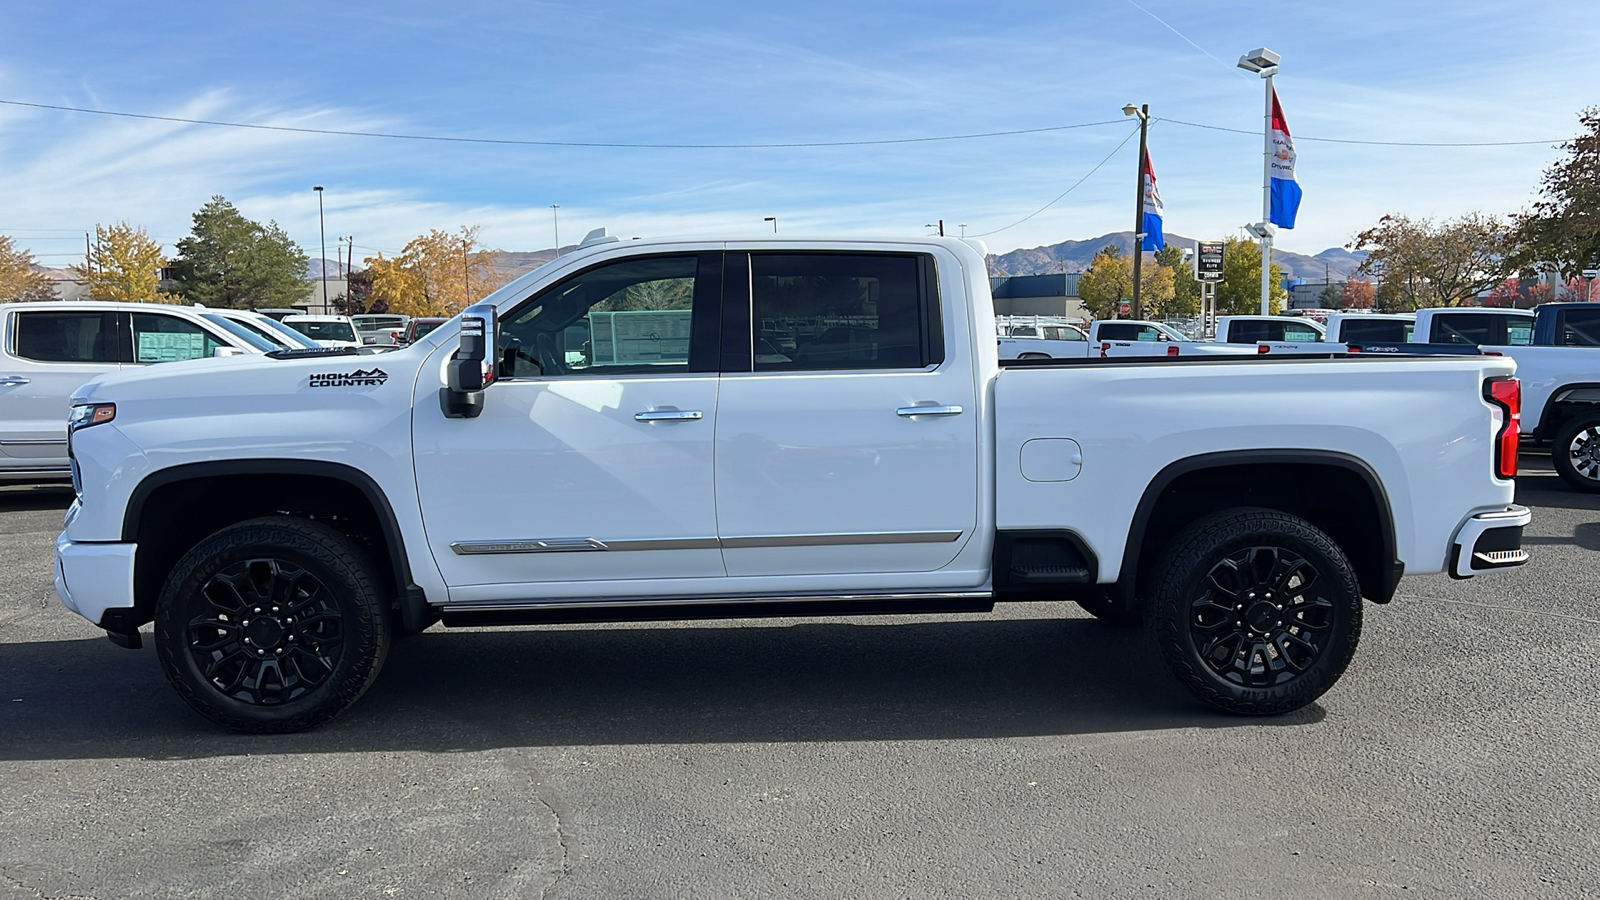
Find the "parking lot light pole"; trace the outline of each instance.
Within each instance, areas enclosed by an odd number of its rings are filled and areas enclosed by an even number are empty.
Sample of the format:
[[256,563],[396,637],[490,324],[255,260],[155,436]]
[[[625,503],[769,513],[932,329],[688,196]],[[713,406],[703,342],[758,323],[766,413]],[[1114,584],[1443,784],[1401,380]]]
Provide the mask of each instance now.
[[1270,274],[1272,239],[1271,216],[1271,185],[1273,77],[1279,69],[1280,55],[1266,48],[1259,48],[1241,56],[1237,64],[1238,68],[1259,74],[1264,83],[1265,91],[1262,217],[1259,228],[1253,230],[1260,242],[1262,272],[1261,277],[1261,315],[1270,315]]
[[329,306],[327,292],[327,276],[325,264],[326,245],[325,226],[323,208],[323,186],[318,185],[313,188],[317,195],[319,206],[319,229],[321,236],[321,255],[319,259],[319,272],[321,276],[322,288],[323,314],[329,313]]
[[763,218],[764,222],[773,222],[773,231],[776,235],[778,228],[777,221],[777,217],[773,216],[768,216]]
[[1147,150],[1147,134],[1149,119],[1148,104],[1139,106],[1129,103],[1122,110],[1126,116],[1138,115],[1140,122],[1140,141],[1136,168],[1137,172],[1134,239],[1133,243],[1131,316],[1135,320],[1140,320],[1142,316],[1140,293],[1140,282],[1144,235],[1145,161]]
[[558,216],[559,204],[553,203],[549,206],[552,210],[554,238],[555,240],[555,256],[561,255],[561,247],[559,239],[559,221]]

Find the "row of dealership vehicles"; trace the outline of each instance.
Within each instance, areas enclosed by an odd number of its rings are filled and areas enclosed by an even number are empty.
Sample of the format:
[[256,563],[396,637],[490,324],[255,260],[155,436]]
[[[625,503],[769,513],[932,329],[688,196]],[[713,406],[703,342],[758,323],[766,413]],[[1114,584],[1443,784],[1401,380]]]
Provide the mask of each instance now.
[[[514,281],[412,345],[377,357],[325,349],[131,369],[86,383],[72,398],[71,453],[78,491],[56,548],[56,586],[65,604],[127,647],[140,647],[148,623],[166,677],[196,711],[227,728],[263,732],[308,729],[348,708],[376,678],[392,639],[441,619],[446,626],[885,613],[980,613],[1005,600],[1072,600],[1108,622],[1148,624],[1168,669],[1202,701],[1238,714],[1278,714],[1309,704],[1334,684],[1355,655],[1366,601],[1389,603],[1402,576],[1442,572],[1466,578],[1521,564],[1528,510],[1513,503],[1520,395],[1511,358],[1488,356],[1279,358],[1269,355],[999,360],[984,256],[960,239],[628,241],[592,235],[579,248]],[[800,319],[817,325],[803,334],[778,325]]]

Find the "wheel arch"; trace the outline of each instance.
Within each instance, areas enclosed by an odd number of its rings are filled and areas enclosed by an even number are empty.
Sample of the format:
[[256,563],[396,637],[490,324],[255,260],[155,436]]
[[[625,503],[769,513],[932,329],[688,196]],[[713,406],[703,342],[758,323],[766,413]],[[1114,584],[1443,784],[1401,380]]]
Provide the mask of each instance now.
[[1393,509],[1380,477],[1366,461],[1345,452],[1309,450],[1240,450],[1202,454],[1174,461],[1158,472],[1141,496],[1129,532],[1117,583],[1128,601],[1144,596],[1150,561],[1158,558],[1169,539],[1190,522],[1214,511],[1237,506],[1264,507],[1302,517],[1330,535],[1355,564],[1364,597],[1383,604],[1391,600],[1404,567],[1398,558]]
[[284,458],[262,458],[189,463],[156,470],[140,481],[131,492],[122,523],[121,540],[140,545],[134,561],[135,625],[149,621],[167,569],[194,543],[224,526],[265,514],[289,512],[307,516],[346,516],[367,549],[394,598],[404,630],[420,630],[429,620],[429,609],[423,591],[413,580],[401,525],[384,491],[370,475],[350,465],[327,461]]
[[1553,440],[1554,436],[1569,419],[1585,411],[1600,412],[1600,383],[1584,383],[1564,384],[1549,395],[1542,410],[1533,437],[1539,440]]

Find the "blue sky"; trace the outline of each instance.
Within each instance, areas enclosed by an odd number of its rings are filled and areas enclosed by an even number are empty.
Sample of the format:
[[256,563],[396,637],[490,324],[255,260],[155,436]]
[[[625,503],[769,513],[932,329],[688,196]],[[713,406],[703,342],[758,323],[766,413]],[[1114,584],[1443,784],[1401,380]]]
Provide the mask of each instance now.
[[[1136,138],[1114,151],[1135,126],[1119,112],[1125,102],[1150,103],[1152,116],[1254,131],[1261,127],[1261,83],[1232,67],[1241,52],[1265,44],[1284,57],[1277,87],[1299,150],[1300,222],[1278,245],[1305,253],[1342,244],[1387,211],[1439,217],[1475,210],[1504,213],[1526,206],[1556,150],[1549,145],[1459,148],[1390,147],[1314,142],[1315,137],[1384,141],[1483,142],[1557,139],[1574,134],[1578,109],[1600,103],[1600,22],[1591,0],[1532,3],[1199,3],[1170,0],[1028,3],[875,2],[745,3],[479,2],[65,3],[11,0],[0,67],[0,100],[293,127],[534,141],[697,144],[819,142],[912,138],[1110,122],[1038,134],[858,147],[698,150],[546,147],[413,141],[217,128],[0,105],[0,228],[52,266],[81,259],[83,230],[125,219],[172,246],[210,195],[224,194],[251,218],[276,220],[315,257],[319,235],[314,184],[324,184],[330,259],[334,235],[354,235],[359,255],[394,251],[426,229],[480,224],[486,245],[522,251],[552,246],[551,203],[559,203],[563,244],[600,225],[622,235],[757,234],[777,215],[782,233],[911,235],[941,217],[951,233],[982,234],[995,252],[1124,230],[1132,226]],[[1217,238],[1260,216],[1261,138],[1157,121],[1150,148],[1172,233]],[[1105,166],[1050,209],[1013,226],[1111,155]]]

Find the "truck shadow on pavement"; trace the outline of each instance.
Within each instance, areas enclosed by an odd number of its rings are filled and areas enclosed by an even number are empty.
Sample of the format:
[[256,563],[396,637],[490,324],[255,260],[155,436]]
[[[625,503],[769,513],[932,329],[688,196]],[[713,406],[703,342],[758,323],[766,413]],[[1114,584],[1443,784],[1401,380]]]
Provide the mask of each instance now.
[[189,710],[166,683],[151,649],[130,653],[99,639],[4,644],[0,652],[0,759],[197,758],[235,754],[376,751],[463,752],[517,746],[956,739],[1316,723],[1325,715],[1317,704],[1287,716],[1263,719],[1228,716],[1199,704],[1171,678],[1142,634],[1079,618],[948,620],[866,624],[822,622],[632,627],[565,627],[542,630],[443,633],[437,629],[397,643],[374,687],[344,715],[320,729],[296,735],[254,736],[224,733]]
[[23,511],[66,510],[75,496],[70,485],[39,485],[37,486],[0,486],[0,512]]

